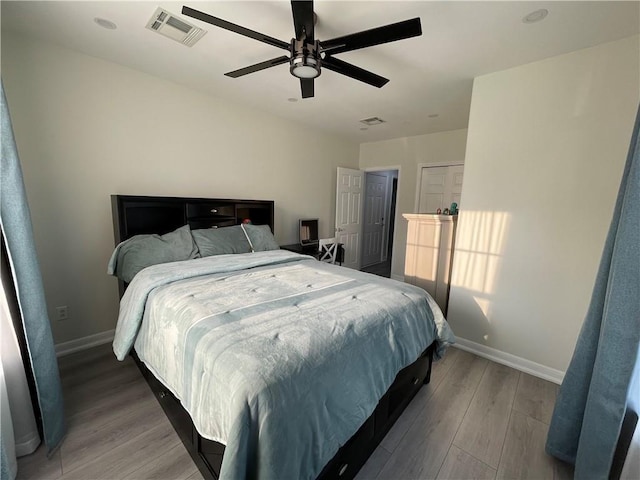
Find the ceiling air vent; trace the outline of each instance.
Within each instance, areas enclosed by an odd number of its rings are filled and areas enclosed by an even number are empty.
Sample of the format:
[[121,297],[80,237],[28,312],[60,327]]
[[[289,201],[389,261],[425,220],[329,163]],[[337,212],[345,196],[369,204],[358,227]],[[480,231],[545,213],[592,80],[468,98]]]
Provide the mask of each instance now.
[[190,47],[206,34],[206,31],[181,19],[167,11],[161,8],[157,9],[145,27],[147,28]]
[[379,125],[379,124],[386,123],[386,121],[378,117],[373,117],[361,120],[360,119],[360,123],[362,123],[368,126]]

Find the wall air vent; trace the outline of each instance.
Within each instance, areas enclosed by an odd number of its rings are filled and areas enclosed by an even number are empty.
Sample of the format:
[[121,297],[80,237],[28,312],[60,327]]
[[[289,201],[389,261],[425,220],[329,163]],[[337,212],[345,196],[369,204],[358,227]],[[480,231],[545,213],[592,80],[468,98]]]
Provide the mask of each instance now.
[[194,25],[183,20],[163,9],[159,7],[148,22],[146,28],[179,42],[190,47],[192,46],[207,33],[204,29],[199,28]]
[[362,123],[368,126],[379,125],[379,124],[386,123],[386,121],[378,117],[373,117],[361,120],[360,119],[360,123]]

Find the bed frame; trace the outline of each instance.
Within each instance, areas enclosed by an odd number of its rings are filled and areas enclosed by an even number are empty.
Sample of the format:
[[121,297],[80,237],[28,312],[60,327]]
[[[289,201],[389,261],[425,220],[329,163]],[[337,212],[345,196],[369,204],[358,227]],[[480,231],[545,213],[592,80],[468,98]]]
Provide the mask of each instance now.
[[[248,218],[255,224],[268,224],[273,232],[274,202],[270,201],[111,195],[112,209],[116,244],[137,234],[166,233],[186,224],[195,229],[236,225]],[[426,348],[416,361],[399,372],[394,382],[381,399],[373,413],[353,436],[336,454],[318,476],[318,480],[341,479],[353,479],[421,387],[430,380],[434,343]],[[223,444],[205,439],[197,432],[189,415],[175,396],[147,368],[132,350],[132,356],[190,455],[206,480],[218,479],[225,447]],[[120,281],[120,297],[127,286]]]

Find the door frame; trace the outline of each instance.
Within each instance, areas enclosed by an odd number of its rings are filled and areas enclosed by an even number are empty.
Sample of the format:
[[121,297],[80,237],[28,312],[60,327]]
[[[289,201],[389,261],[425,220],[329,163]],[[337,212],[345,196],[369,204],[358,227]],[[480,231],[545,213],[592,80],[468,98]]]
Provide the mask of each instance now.
[[464,161],[446,161],[444,162],[422,162],[417,164],[416,186],[415,191],[415,196],[413,213],[418,213],[420,202],[420,189],[422,182],[422,174],[424,168],[435,167],[461,166],[465,165]]
[[[401,177],[401,165],[394,165],[392,166],[384,166],[368,167],[360,169],[365,173],[365,183],[366,181],[366,173],[370,173],[392,171],[397,171],[397,179],[398,185],[400,185]],[[380,262],[387,261],[391,259],[393,255],[391,253],[391,258],[386,252],[389,241],[389,222],[386,221],[383,230],[383,238],[385,238],[385,248],[381,252],[381,258]],[[386,192],[388,198],[385,199],[385,212],[387,212],[390,206],[390,199],[389,195],[392,194],[392,189]],[[393,219],[394,225],[396,225],[398,212],[397,208]],[[360,250],[360,265],[362,258],[362,250]],[[395,227],[393,234],[395,237],[397,230]],[[364,227],[364,223],[361,228],[363,231]],[[393,242],[395,245],[395,239],[394,237]],[[364,187],[366,188],[366,182]],[[397,197],[396,199],[396,205],[397,203]]]

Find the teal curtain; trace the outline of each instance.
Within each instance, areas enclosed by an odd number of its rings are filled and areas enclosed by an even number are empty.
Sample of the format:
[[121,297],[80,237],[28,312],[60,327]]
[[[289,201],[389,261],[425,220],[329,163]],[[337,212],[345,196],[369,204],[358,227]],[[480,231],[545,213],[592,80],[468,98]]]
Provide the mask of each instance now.
[[[62,391],[51,329],[47,309],[42,281],[34,243],[31,219],[20,165],[3,85],[0,81],[1,99],[1,172],[0,195],[0,222],[5,240],[14,281],[30,361],[32,370],[41,418],[44,441],[50,453],[59,446],[66,432]],[[6,454],[2,441],[2,457]]]
[[608,236],[606,240],[589,308],[576,345],[573,356],[558,395],[547,438],[546,449],[549,454],[575,465],[575,479],[608,479],[625,411],[629,405],[637,409],[638,393],[631,388],[632,379],[639,375],[640,314],[640,108],[639,110]]

